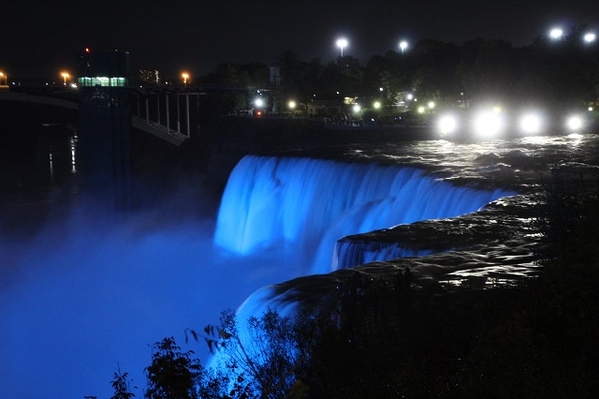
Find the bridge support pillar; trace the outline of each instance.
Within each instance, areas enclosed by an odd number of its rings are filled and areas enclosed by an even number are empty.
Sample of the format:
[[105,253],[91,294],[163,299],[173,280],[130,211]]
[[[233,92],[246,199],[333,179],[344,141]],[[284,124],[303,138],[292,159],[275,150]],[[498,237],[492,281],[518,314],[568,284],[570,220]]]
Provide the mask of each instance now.
[[131,197],[130,159],[131,155],[130,140],[130,134],[131,116],[128,89],[124,87],[96,87],[81,87],[80,126],[79,130],[83,178],[83,189],[101,201],[117,208],[125,208],[130,205]]

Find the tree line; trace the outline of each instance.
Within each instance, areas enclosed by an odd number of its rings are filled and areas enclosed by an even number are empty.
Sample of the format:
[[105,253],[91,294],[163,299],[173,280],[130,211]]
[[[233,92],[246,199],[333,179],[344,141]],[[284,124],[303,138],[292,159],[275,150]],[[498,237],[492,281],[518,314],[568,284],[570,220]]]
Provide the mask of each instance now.
[[[374,55],[364,64],[349,55],[324,63],[318,58],[304,62],[292,51],[288,51],[278,58],[276,65],[280,74],[280,81],[270,106],[282,110],[290,99],[303,104],[315,101],[342,101],[347,97],[356,99],[367,108],[374,101],[379,101],[388,108],[403,102],[407,104],[412,95],[423,101],[433,101],[441,106],[453,107],[459,103],[473,104],[490,101],[515,106],[533,105],[555,109],[581,107],[596,103],[599,98],[599,44],[585,43],[581,38],[586,26],[576,26],[560,40],[553,40],[548,37],[538,37],[529,45],[517,47],[506,41],[479,38],[465,42],[461,45],[430,39],[421,40],[409,51],[405,53],[390,51],[383,55]],[[212,73],[199,79],[201,85],[252,88],[272,87],[270,66],[258,63],[248,64],[223,63]],[[252,106],[248,97],[232,94],[228,106],[230,110]]]

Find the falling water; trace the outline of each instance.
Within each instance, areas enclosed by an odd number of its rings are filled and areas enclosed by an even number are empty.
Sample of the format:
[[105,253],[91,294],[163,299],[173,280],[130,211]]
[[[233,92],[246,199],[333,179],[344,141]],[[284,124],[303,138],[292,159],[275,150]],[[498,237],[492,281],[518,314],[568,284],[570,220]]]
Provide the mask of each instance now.
[[[414,167],[390,166],[362,163],[352,163],[306,158],[288,158],[248,156],[239,163],[232,173],[223,196],[218,216],[215,243],[228,251],[241,255],[248,255],[270,247],[292,247],[306,266],[303,274],[327,273],[340,267],[355,265],[355,258],[363,261],[391,259],[401,254],[385,247],[376,253],[360,256],[358,248],[341,247],[336,251],[341,260],[334,257],[335,243],[342,237],[427,219],[448,218],[475,211],[491,201],[509,194],[506,190],[480,190],[452,185]],[[343,259],[349,256],[354,260]]]
[[[491,201],[511,193],[500,189],[489,191],[456,186],[440,180],[422,170],[412,167],[343,162],[317,159],[246,156],[237,166],[231,174],[221,202],[215,234],[216,245],[232,253],[247,256],[273,247],[291,249],[295,259],[300,258],[304,267],[298,274],[324,274],[336,269],[354,266],[368,261],[427,254],[432,250],[413,251],[402,247],[400,243],[374,246],[368,243],[335,245],[338,240],[348,235],[362,233],[426,219],[448,218],[476,211]],[[248,298],[237,311],[242,342],[249,340],[249,333],[244,330],[244,319],[262,314],[268,309],[276,309],[279,314],[287,315],[294,310],[294,305],[284,298],[279,298],[273,287],[263,287]],[[224,355],[219,353],[208,363],[217,368]]]

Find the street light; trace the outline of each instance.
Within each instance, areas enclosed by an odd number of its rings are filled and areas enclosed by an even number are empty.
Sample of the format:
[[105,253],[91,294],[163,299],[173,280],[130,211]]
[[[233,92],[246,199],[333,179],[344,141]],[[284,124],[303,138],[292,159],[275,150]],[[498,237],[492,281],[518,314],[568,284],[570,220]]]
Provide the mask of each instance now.
[[588,32],[583,36],[583,40],[587,43],[591,43],[595,41],[596,39],[596,34],[592,32]]
[[340,49],[340,54],[342,58],[344,54],[343,55],[344,48],[348,45],[348,41],[346,39],[342,38],[337,40],[336,44]]
[[408,42],[404,40],[403,40],[399,43],[399,47],[401,50],[401,51],[403,55],[405,51],[408,47]]
[[564,34],[562,29],[560,28],[552,28],[549,33],[549,37],[554,40],[557,40],[562,39]]
[[61,72],[60,76],[61,75],[63,79],[63,85],[66,86],[67,86],[67,78],[68,80],[70,76],[69,73],[65,72]]
[[0,72],[0,86],[2,86],[2,80],[6,81],[5,82],[4,86],[8,86],[8,82],[7,75],[2,72]]
[[183,72],[181,76],[182,76],[184,85],[186,87],[188,82],[189,76],[189,74],[185,72]]

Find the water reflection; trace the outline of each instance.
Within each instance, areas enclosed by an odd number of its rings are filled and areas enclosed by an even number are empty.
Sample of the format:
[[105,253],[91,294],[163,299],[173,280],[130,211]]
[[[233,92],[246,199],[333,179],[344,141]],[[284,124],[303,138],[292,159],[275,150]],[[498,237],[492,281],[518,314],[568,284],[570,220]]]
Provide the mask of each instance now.
[[69,138],[71,153],[71,173],[76,173],[77,171],[76,161],[77,137],[75,134],[74,136]]
[[60,185],[64,183],[68,180],[70,175],[76,174],[78,169],[78,144],[76,132],[72,126],[51,125],[46,127],[39,138],[40,153],[45,153],[47,157],[46,165],[47,165],[46,175],[49,176],[49,185]]

